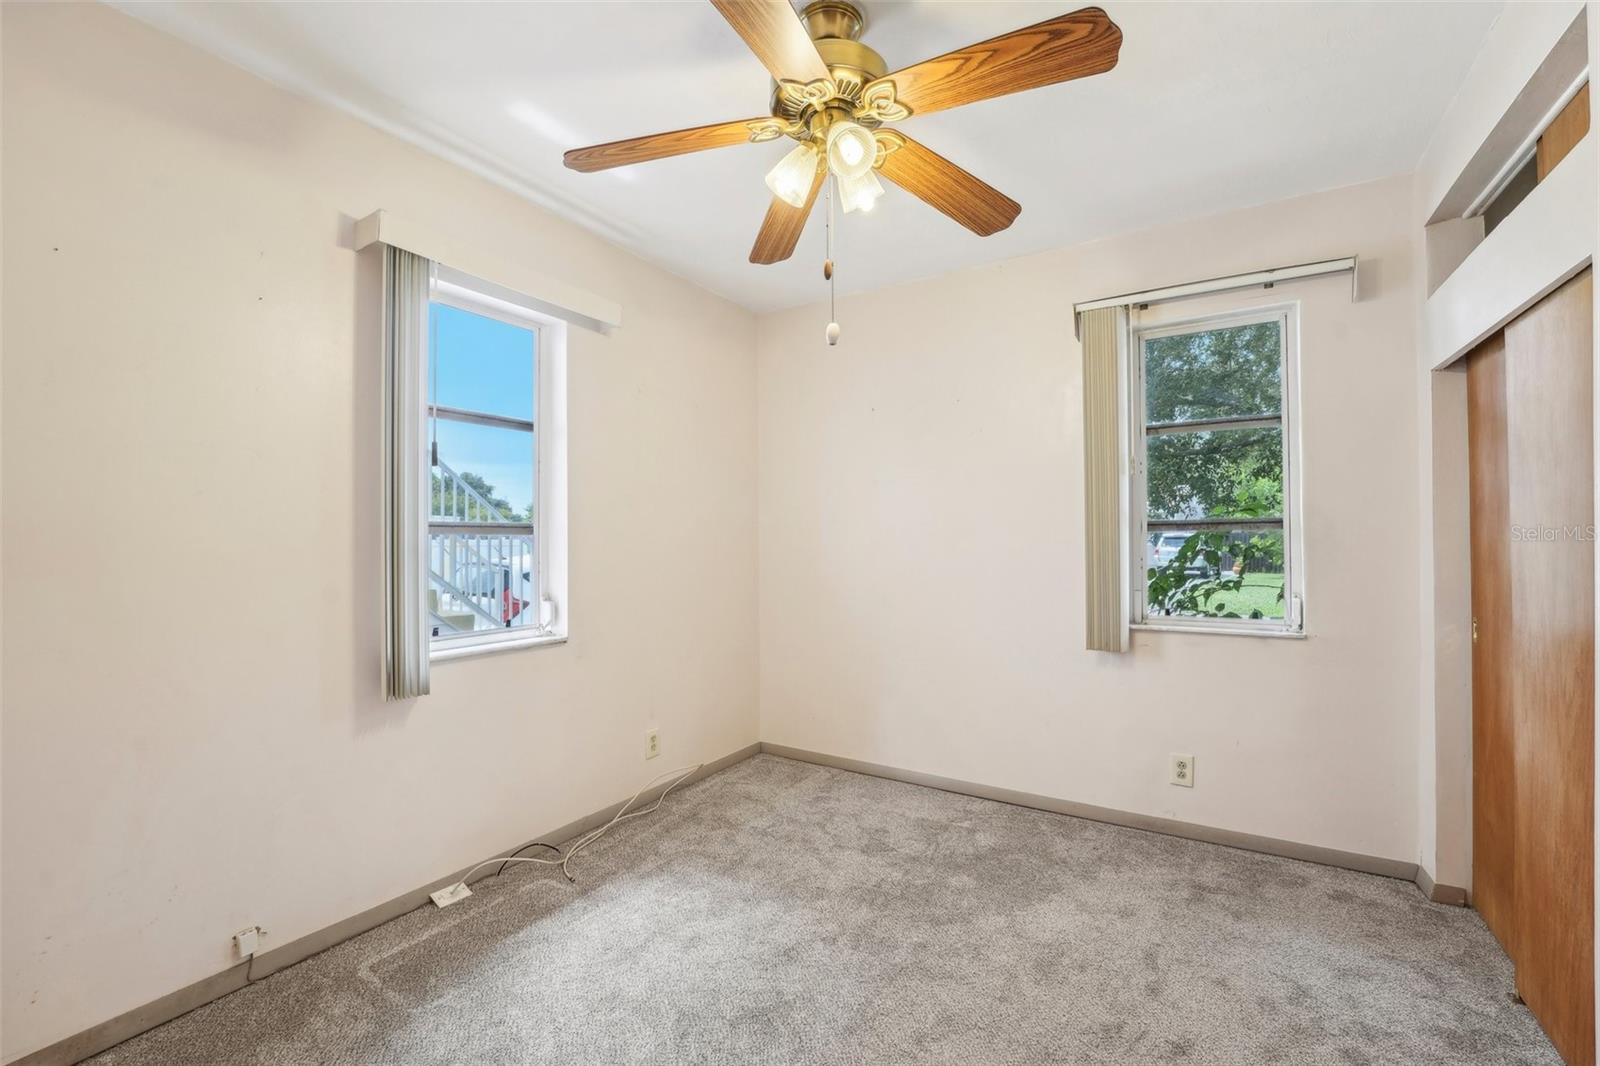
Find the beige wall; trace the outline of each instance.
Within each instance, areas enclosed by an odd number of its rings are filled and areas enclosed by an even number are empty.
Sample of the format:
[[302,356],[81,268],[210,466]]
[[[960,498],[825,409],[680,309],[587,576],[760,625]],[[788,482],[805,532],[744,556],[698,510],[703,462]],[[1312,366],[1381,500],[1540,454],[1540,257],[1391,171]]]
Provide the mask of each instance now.
[[[1417,860],[1418,580],[1416,297],[1409,180],[1402,177],[1035,256],[841,300],[842,344],[831,350],[821,342],[826,308],[810,307],[764,317],[759,327],[761,733],[763,740],[1050,796],[1407,861]],[[1348,255],[1361,257],[1361,301],[1349,303],[1347,278],[1298,283],[1238,300],[1303,300],[1301,376],[1308,628],[1305,641],[1142,632],[1126,657],[1084,651],[1079,354],[1069,310],[1074,301],[1216,275]],[[1196,788],[1166,784],[1168,753],[1196,755]]]
[[[4,766],[3,1058],[8,1060],[230,966],[230,934],[257,923],[280,945],[625,796],[658,770],[723,755],[756,740],[754,322],[749,314],[634,259],[500,189],[343,116],[303,101],[101,6],[5,4],[4,9]],[[350,248],[351,221],[383,207],[621,301],[627,325],[609,338],[573,329],[570,361],[571,643],[436,666],[433,696],[402,707],[381,702],[375,276]],[[660,726],[664,757],[643,762],[644,730]]]

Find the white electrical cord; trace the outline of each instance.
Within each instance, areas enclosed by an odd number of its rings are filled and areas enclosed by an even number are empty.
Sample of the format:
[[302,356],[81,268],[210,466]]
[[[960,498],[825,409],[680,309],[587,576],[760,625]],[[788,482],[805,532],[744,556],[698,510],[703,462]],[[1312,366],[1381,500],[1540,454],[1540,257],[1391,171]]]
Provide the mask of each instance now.
[[[626,802],[608,822],[584,835],[568,847],[564,855],[558,859],[531,857],[513,857],[491,859],[475,866],[445,891],[451,892],[464,888],[468,880],[478,871],[498,863],[526,863],[559,866],[569,881],[575,881],[568,868],[568,862],[619,822],[649,814],[657,810],[672,791],[703,767],[702,763],[661,774],[647,783]],[[651,806],[630,813],[629,808],[648,790],[668,778],[673,780]]]

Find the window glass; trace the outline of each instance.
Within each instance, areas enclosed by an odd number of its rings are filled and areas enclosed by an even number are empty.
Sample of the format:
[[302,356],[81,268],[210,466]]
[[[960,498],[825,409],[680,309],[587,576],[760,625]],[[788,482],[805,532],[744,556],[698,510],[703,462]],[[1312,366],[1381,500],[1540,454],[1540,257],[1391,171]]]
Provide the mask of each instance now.
[[1191,528],[1165,527],[1150,532],[1146,564],[1149,571],[1148,601],[1150,615],[1158,617],[1209,617],[1230,619],[1282,620],[1285,616],[1284,540],[1282,528],[1237,529],[1222,527]]
[[435,469],[435,482],[447,481],[452,470],[473,493],[458,488],[453,496],[440,500],[439,516],[487,521],[532,521],[535,489],[534,476],[534,433],[528,431],[468,423],[442,418],[437,421],[438,459],[444,469]]
[[1157,424],[1279,414],[1282,400],[1280,322],[1272,321],[1151,338],[1145,345],[1145,376],[1146,422]]
[[1267,499],[1282,500],[1282,434],[1279,426],[1163,433],[1147,437],[1147,513],[1150,518],[1188,518],[1237,515]]
[[536,332],[436,301],[430,305],[433,369],[433,403],[531,421],[535,408],[534,363]]

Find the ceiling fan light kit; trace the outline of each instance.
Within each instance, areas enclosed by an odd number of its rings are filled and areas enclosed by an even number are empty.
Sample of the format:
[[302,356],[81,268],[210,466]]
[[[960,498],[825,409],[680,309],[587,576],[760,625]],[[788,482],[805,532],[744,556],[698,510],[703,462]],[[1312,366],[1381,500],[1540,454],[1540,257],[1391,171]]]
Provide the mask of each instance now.
[[878,198],[883,194],[885,188],[869,166],[859,177],[854,177],[836,174],[836,180],[843,212],[870,211]]
[[877,146],[872,134],[864,127],[848,119],[839,118],[832,121],[827,127],[825,137],[829,166],[836,177],[858,179],[873,170],[877,154]]
[[[891,72],[880,54],[859,39],[866,25],[860,8],[846,0],[813,0],[797,15],[789,0],[710,0],[773,76],[770,115],[612,142],[566,152],[566,167],[588,172],[741,143],[760,143],[787,137],[799,142],[765,177],[773,197],[749,258],[753,263],[772,264],[790,258],[819,193],[831,175],[844,213],[870,210],[884,190],[880,175],[982,237],[1010,227],[1022,207],[972,174],[901,133],[882,127],[917,115],[1106,72],[1117,64],[1122,33],[1101,8],[1088,7]],[[827,342],[837,343],[838,323],[829,322]],[[830,291],[832,230],[830,195],[829,224]]]
[[819,164],[819,154],[814,146],[804,142],[785,155],[766,176],[766,184],[776,197],[792,207],[798,208],[804,205]]

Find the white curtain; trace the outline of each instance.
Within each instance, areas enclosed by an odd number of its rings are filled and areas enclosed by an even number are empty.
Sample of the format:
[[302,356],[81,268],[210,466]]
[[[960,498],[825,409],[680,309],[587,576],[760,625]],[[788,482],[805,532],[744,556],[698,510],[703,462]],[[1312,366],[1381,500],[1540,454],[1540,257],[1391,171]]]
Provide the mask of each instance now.
[[1128,608],[1130,575],[1125,563],[1127,556],[1126,491],[1123,462],[1125,448],[1122,379],[1126,354],[1127,312],[1123,306],[1084,311],[1081,315],[1085,512],[1087,649],[1124,653],[1128,644]]
[[431,474],[426,450],[425,389],[431,261],[402,249],[384,246],[384,413],[383,417],[385,594],[385,686],[387,700],[409,699],[429,693],[429,655],[431,634],[426,600],[428,589],[427,527],[431,490]]

